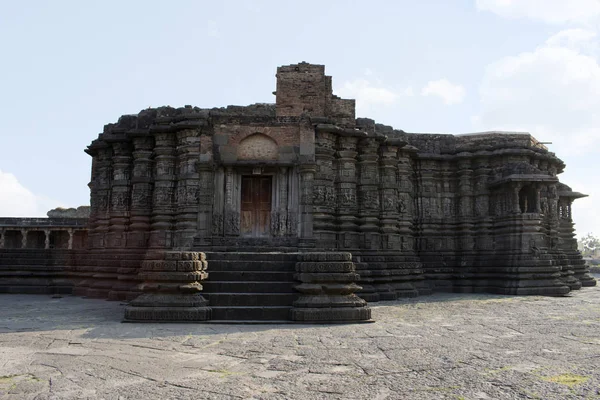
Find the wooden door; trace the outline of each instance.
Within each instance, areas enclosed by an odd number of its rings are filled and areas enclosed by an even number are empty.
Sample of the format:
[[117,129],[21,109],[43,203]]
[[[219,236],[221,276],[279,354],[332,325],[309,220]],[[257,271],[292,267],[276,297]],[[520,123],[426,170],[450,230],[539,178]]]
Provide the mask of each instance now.
[[242,176],[241,199],[241,235],[248,237],[262,237],[270,235],[270,229],[272,182],[272,176]]

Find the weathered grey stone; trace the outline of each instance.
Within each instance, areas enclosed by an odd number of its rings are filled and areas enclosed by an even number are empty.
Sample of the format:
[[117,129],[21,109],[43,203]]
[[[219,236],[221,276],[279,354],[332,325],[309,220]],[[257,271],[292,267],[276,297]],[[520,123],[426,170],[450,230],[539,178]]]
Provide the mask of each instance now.
[[144,293],[132,301],[125,309],[125,321],[132,322],[145,322],[154,321],[163,322],[204,321],[210,319],[211,313],[207,300],[199,293],[202,289],[201,281],[206,279],[208,275],[205,271],[207,265],[206,261],[197,261],[201,259],[205,260],[205,255],[194,252],[179,252],[169,251],[164,253],[156,252],[151,253],[150,257],[164,257],[164,260],[143,260],[139,277],[145,281],[139,286]]
[[50,218],[89,218],[90,214],[90,206],[80,206],[76,208],[65,208],[59,207],[48,211],[46,215]]
[[[366,301],[353,294],[362,288],[354,283],[360,276],[354,272],[354,264],[350,261],[344,261],[351,259],[351,253],[302,253],[297,256],[300,261],[296,265],[297,272],[308,269],[315,272],[300,272],[295,275],[295,279],[302,282],[294,288],[302,294],[294,303],[294,307],[290,313],[290,318],[295,321],[304,322],[325,322],[363,321],[371,319],[371,310],[366,306]],[[328,268],[332,268],[335,272],[331,272]]]

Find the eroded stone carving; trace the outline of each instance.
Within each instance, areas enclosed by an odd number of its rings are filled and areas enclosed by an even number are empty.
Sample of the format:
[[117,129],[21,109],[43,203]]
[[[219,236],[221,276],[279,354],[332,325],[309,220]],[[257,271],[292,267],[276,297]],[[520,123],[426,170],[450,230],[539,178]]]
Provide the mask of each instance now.
[[125,320],[133,322],[140,321],[174,322],[185,321],[204,321],[210,319],[211,312],[208,303],[200,293],[202,286],[200,282],[208,277],[206,257],[204,253],[192,252],[177,252],[169,251],[163,252],[150,253],[147,260],[143,261],[139,275],[144,280],[140,287],[143,294],[131,301],[125,310]]

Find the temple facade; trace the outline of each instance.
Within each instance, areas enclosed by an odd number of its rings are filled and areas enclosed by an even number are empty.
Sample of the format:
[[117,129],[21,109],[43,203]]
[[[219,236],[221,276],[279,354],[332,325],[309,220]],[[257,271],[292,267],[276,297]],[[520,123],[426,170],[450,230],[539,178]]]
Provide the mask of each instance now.
[[126,321],[291,320],[302,322],[369,321],[372,315],[366,303],[437,292],[480,292],[516,295],[562,295],[595,283],[577,249],[571,210],[574,199],[585,197],[558,180],[565,164],[529,133],[497,132],[457,135],[410,133],[355,116],[355,100],[342,99],[332,94],[332,81],[323,66],[303,63],[277,68],[276,103],[206,109],[189,106],[151,108],[109,124],[85,151],[92,157],[90,218],[83,218],[74,210],[53,210],[47,219],[0,219],[0,293],[70,294],[130,302],[124,313]]
[[[111,250],[130,254],[155,249],[225,252],[236,249],[251,252],[301,252],[334,251],[351,253],[361,289],[358,294],[369,302],[443,291],[560,295],[595,283],[578,252],[571,215],[572,202],[582,196],[558,180],[565,163],[528,133],[489,132],[465,135],[421,134],[404,132],[355,115],[355,100],[342,99],[332,94],[332,81],[322,65],[303,63],[277,68],[276,103],[208,109],[160,107],[121,117],[116,124],[108,124],[86,151],[92,157],[91,202],[88,238],[89,251]],[[136,268],[105,271],[103,279],[136,284]]]

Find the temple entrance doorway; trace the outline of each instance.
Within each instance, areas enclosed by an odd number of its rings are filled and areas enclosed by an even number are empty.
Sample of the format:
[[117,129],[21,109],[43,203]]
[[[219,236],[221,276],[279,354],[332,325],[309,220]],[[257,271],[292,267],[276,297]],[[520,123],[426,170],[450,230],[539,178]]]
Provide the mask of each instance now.
[[257,176],[242,176],[241,189],[241,221],[240,232],[243,237],[266,237],[270,236],[271,215],[272,205],[272,176],[259,175]]

